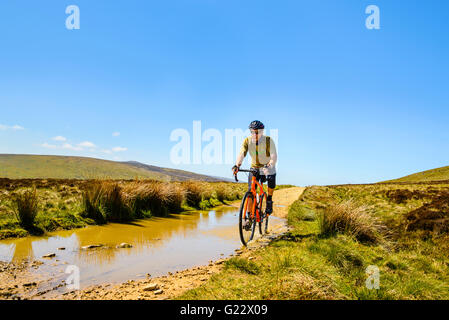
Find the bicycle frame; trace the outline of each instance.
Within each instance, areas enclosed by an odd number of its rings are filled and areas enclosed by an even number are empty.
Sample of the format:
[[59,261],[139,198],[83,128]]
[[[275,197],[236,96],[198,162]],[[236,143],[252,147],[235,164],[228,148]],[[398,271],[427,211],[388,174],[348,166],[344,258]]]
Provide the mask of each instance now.
[[[263,189],[263,183],[261,184],[257,181],[255,176],[254,175],[252,176],[251,189],[250,191],[253,195],[253,202],[251,210],[251,218],[254,218],[254,214],[256,214],[256,222],[260,222],[260,214],[259,210],[256,210],[256,200],[257,196],[256,185],[259,186],[259,198],[260,200],[262,196],[266,196],[266,194]],[[248,212],[247,210],[248,202],[246,202],[245,205],[245,211],[243,212]]]
[[[256,226],[256,224],[259,224],[259,231],[261,235],[263,235],[262,226],[263,221],[265,221],[265,233],[267,233],[268,219],[269,215],[265,215],[265,212],[261,212],[266,195],[263,186],[263,181],[261,184],[258,180],[260,173],[258,169],[252,168],[249,170],[241,170],[236,166],[233,170],[235,180],[238,182],[237,173],[240,172],[247,172],[252,174],[250,185],[250,190],[247,191],[244,196],[239,211],[239,232],[241,241],[246,247],[248,242],[253,239]],[[248,208],[250,199],[254,202],[251,204],[251,208]],[[244,231],[250,231],[249,240],[247,236],[247,233]],[[257,186],[259,187],[259,192],[255,191]]]

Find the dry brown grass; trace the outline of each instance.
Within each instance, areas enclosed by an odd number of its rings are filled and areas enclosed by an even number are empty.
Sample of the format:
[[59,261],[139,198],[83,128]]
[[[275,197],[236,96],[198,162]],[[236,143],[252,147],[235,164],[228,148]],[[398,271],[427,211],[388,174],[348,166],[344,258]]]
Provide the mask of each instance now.
[[175,183],[171,183],[171,184],[166,185],[167,202],[167,204],[169,212],[178,212],[182,211],[182,206],[185,199],[186,194],[186,190],[179,184]]
[[219,202],[238,199],[238,192],[242,193],[242,186],[236,185],[229,186],[225,183],[210,183],[195,181],[182,182],[136,181],[129,182],[101,181],[100,180],[87,186],[83,192],[83,197],[84,215],[100,223],[107,221],[124,221],[151,215],[158,216],[164,216],[170,212],[174,213],[182,211],[184,204],[194,208],[206,208],[212,204],[212,198],[219,198]]
[[103,214],[104,212],[107,221],[116,221],[118,222],[131,220],[134,214],[132,205],[122,187],[117,183],[110,183],[106,182],[101,185],[103,190],[102,199]]
[[88,218],[93,220],[97,223],[101,224],[106,222],[106,219],[101,210],[101,203],[103,195],[103,191],[101,182],[97,182],[91,184],[83,190],[82,195],[82,205],[84,209],[83,215]]
[[357,240],[376,243],[384,242],[388,237],[387,229],[381,221],[371,213],[372,207],[365,205],[361,205],[350,199],[341,202],[337,204],[331,204],[324,209],[320,217],[319,222],[321,234],[325,236],[333,235],[337,233],[346,234],[355,237]]
[[203,198],[205,192],[204,185],[201,183],[196,182],[192,181],[189,181],[182,184],[186,191],[186,201],[187,205],[195,208],[199,208],[199,206]]
[[164,215],[170,212],[179,212],[182,208],[182,204],[184,200],[184,190],[177,185],[172,183],[152,182],[153,183],[137,182],[133,182],[133,183],[125,185],[123,190],[126,194],[126,201],[129,207],[132,207],[135,213],[136,217],[142,217],[144,211],[150,211],[154,215]]

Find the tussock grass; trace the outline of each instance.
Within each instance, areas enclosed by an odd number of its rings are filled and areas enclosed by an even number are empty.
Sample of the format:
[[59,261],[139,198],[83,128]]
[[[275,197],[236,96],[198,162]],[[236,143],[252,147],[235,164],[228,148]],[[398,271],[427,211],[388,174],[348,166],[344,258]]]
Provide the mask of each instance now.
[[216,197],[218,201],[223,202],[228,199],[229,191],[227,189],[223,188],[217,188],[216,193]]
[[106,223],[106,218],[103,213],[102,209],[102,205],[103,189],[101,183],[97,182],[91,185],[84,190],[82,194],[82,201],[83,209],[82,215],[93,220],[98,224],[102,224]]
[[33,189],[23,190],[25,191],[16,193],[13,197],[12,203],[13,211],[15,215],[21,226],[27,230],[32,229],[38,212],[38,205],[39,201],[37,195],[36,189],[34,187]]
[[181,212],[185,193],[184,189],[178,185],[174,184],[155,181],[148,183],[137,181],[122,185],[116,182],[105,181],[94,184],[83,192],[84,206],[85,215],[97,221],[112,221],[121,222],[146,217],[150,215],[155,216],[164,216],[171,212]]
[[349,199],[336,204],[331,204],[325,208],[319,218],[320,231],[322,236],[331,236],[338,233],[351,235],[360,241],[365,241],[375,243],[384,242],[387,229],[383,223],[378,218],[371,214],[372,208],[371,206],[357,204],[353,199]]
[[122,187],[117,183],[106,183],[102,185],[103,190],[102,199],[102,207],[107,221],[111,221],[120,222],[132,220],[134,213],[126,195],[122,190]]
[[176,183],[174,183],[166,185],[167,203],[167,205],[168,211],[174,213],[181,212],[185,197],[186,193],[186,191],[181,185]]
[[187,205],[192,207],[194,208],[198,208],[203,198],[204,189],[203,191],[203,185],[200,183],[190,181],[182,184],[186,191],[186,201]]
[[125,199],[127,203],[128,207],[132,208],[135,219],[143,216],[143,212],[149,211],[154,216],[164,216],[167,212],[167,206],[168,196],[166,192],[166,189],[161,182],[148,183],[134,182],[135,183],[128,184],[123,188],[126,195]]

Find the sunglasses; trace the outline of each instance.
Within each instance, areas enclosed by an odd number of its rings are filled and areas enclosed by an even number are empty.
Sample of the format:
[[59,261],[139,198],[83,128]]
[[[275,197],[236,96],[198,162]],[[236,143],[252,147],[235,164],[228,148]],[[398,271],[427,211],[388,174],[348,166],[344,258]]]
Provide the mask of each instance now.
[[262,130],[258,131],[251,131],[252,136],[253,135],[262,134]]

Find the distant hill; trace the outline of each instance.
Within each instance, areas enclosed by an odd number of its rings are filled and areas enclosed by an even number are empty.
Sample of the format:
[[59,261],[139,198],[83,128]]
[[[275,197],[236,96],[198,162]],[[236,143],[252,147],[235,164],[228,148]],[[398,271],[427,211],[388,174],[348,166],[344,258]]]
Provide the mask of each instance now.
[[445,166],[445,167],[438,168],[424,171],[405,176],[404,177],[392,180],[384,181],[382,182],[421,182],[438,181],[449,180],[449,166]]
[[228,181],[228,179],[198,174],[186,171],[159,167],[145,164],[133,161],[127,162],[118,162],[93,158],[84,157],[64,156],[30,155],[22,155],[0,154],[0,178],[20,179],[33,178],[81,179],[105,178],[112,179],[126,179],[143,178],[167,181],[201,180],[204,181]]
[[121,162],[123,163],[137,168],[144,169],[150,171],[172,176],[176,177],[180,181],[187,180],[191,180],[218,181],[227,181],[231,182],[234,180],[220,177],[203,175],[187,171],[177,169],[165,168],[145,164],[135,161],[129,161],[127,162]]

